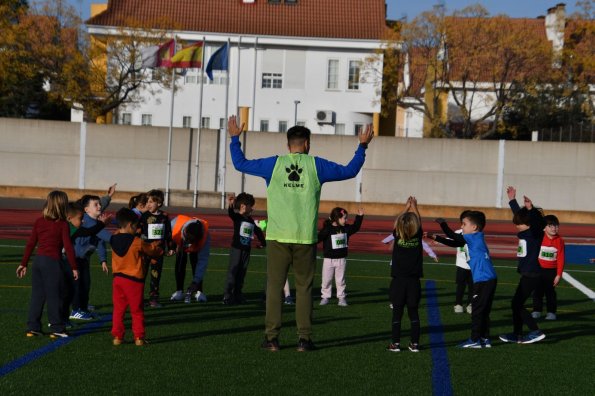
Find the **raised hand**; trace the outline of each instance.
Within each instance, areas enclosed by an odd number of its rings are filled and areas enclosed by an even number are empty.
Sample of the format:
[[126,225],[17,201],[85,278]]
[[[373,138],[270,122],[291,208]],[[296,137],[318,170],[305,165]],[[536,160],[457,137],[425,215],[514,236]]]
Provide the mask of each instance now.
[[374,132],[373,129],[372,124],[368,124],[365,128],[362,129],[358,136],[360,144],[366,144],[370,143],[374,136]]
[[516,189],[512,186],[508,186],[506,190],[508,197],[509,201],[510,201],[516,198]]
[[243,123],[238,127],[236,116],[233,115],[229,117],[228,122],[228,132],[230,136],[230,137],[242,135],[241,134],[244,128],[245,124]]
[[359,208],[357,213],[359,214],[357,215],[363,216],[364,214],[364,210],[363,208]]
[[108,187],[108,189],[107,194],[111,197],[113,196],[116,191],[116,189],[117,183],[114,183],[114,184]]

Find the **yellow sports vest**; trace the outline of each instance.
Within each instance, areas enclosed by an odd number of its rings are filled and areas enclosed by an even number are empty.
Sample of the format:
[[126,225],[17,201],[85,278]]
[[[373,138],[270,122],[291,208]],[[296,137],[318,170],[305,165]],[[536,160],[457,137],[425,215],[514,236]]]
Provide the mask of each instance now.
[[289,154],[278,157],[267,190],[267,211],[268,219],[266,239],[285,243],[312,244],[317,243],[317,222],[321,188],[316,169],[314,157],[304,154]]

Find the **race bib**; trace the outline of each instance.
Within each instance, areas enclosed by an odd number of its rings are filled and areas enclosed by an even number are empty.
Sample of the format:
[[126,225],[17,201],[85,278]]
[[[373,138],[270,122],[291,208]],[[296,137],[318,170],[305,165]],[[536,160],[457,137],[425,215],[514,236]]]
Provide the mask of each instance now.
[[517,250],[517,257],[526,257],[527,255],[527,244],[526,240],[520,238],[519,243]]
[[340,233],[342,234],[337,234],[331,235],[332,249],[339,249],[346,248],[347,246],[347,235],[344,233]]
[[240,236],[246,238],[252,238],[254,231],[254,224],[247,222],[242,222],[240,226],[239,233]]
[[555,247],[541,246],[540,254],[539,258],[545,261],[550,261],[554,262],[557,261],[557,255],[558,251]]
[[154,240],[164,239],[165,225],[163,224],[148,224],[148,226],[147,239]]

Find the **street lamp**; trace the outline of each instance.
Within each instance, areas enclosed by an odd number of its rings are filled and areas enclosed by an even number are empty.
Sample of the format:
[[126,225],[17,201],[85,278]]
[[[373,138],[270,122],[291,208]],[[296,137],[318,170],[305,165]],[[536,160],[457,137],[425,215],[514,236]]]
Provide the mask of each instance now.
[[298,104],[302,103],[298,100],[294,100],[295,107],[294,118],[294,125],[297,125],[297,112]]

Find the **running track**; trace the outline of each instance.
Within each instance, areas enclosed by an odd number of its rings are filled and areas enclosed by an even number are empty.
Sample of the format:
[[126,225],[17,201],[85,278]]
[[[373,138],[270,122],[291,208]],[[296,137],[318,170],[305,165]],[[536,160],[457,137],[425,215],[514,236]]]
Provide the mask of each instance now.
[[[389,254],[389,248],[380,242],[384,238],[391,232],[394,219],[375,216],[367,216],[364,220],[361,230],[350,238],[349,248],[351,252]],[[41,214],[39,209],[12,209],[4,207],[0,211],[0,239],[26,240],[30,232],[35,219]],[[488,222],[485,232],[488,246],[492,257],[497,258],[516,258],[517,241],[515,229],[511,222]],[[172,209],[169,213],[172,218],[176,215],[181,213],[202,218],[209,222],[212,238],[212,247],[229,247],[232,235],[232,223],[225,211],[208,209],[208,213],[194,211],[183,208]],[[588,244],[595,245],[595,225],[584,225],[562,224],[561,232],[567,244]],[[454,255],[455,249],[432,243],[431,245],[438,255]],[[438,224],[426,219],[423,223],[423,231],[441,233]],[[454,228],[458,226],[458,221],[453,220],[448,223]],[[262,215],[254,214],[255,219],[263,219]],[[320,217],[319,225],[324,220]],[[119,207],[116,203],[111,207]]]

